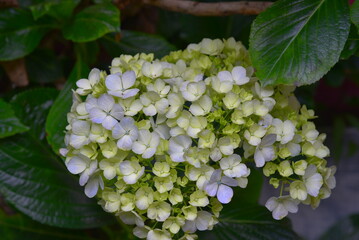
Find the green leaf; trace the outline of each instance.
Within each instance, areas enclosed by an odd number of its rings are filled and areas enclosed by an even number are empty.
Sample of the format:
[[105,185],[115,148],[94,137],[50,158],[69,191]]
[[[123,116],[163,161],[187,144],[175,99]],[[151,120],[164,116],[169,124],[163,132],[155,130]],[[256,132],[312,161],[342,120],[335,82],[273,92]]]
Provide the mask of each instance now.
[[258,170],[254,168],[251,168],[251,173],[248,178],[248,183],[247,187],[243,189],[241,188],[235,188],[234,191],[234,195],[231,202],[226,206],[228,206],[236,208],[239,204],[257,204],[261,193],[263,181],[263,174]]
[[38,45],[40,41],[48,29],[48,26],[43,23],[39,23],[35,22],[31,13],[30,10],[17,8],[17,9],[12,8],[8,9],[0,10],[0,60],[7,61],[23,57],[33,51]]
[[41,83],[52,83],[61,78],[64,77],[62,65],[61,61],[55,56],[54,52],[47,49],[37,49],[31,54],[26,57],[26,67],[30,82]]
[[358,33],[359,33],[359,3],[358,1],[354,1],[353,5],[352,3],[350,14],[351,12],[351,21],[356,25]]
[[340,57],[342,59],[347,59],[353,55],[358,52],[359,48],[359,34],[356,27],[352,24],[350,28],[350,32],[348,38],[346,42],[343,50]]
[[348,36],[350,24],[349,19],[349,10],[347,1],[339,0],[279,0],[268,9],[259,15],[253,23],[250,36],[250,53],[253,64],[257,71],[257,76],[264,85],[273,84],[288,84],[303,85],[312,83],[320,79],[338,60],[345,43]]
[[214,226],[213,233],[208,231],[203,239],[230,240],[274,240],[272,239],[289,240],[300,239],[292,229],[287,219],[279,221],[273,219],[270,212],[264,207],[257,205],[245,205],[243,204],[236,207],[225,207],[220,215],[218,224]]
[[72,94],[71,90],[75,88],[76,81],[83,77],[87,77],[89,72],[89,67],[79,60],[74,67],[64,87],[58,96],[50,110],[46,120],[46,129],[47,139],[49,143],[52,147],[55,153],[59,154],[59,149],[66,146],[64,144],[65,128],[67,124],[67,114],[70,110],[72,103]]
[[129,54],[134,55],[138,53],[154,53],[157,58],[160,58],[172,51],[176,50],[176,48],[162,37],[154,35],[132,31],[121,31],[121,41],[115,41],[114,37],[109,35],[104,37],[102,40],[103,45],[109,54],[113,57],[117,57],[123,54]]
[[[50,147],[39,139],[34,134],[26,133],[0,140],[0,192],[5,198],[10,203],[19,210],[33,219],[42,223],[54,226],[68,228],[90,228],[104,225],[113,221],[113,218],[103,211],[97,203],[95,199],[90,199],[85,196],[83,188],[79,186],[77,178],[69,173],[60,159],[51,151]],[[50,108],[49,101],[45,98],[43,103],[37,102],[42,107],[36,117],[31,119],[35,120],[31,125],[37,129],[41,128],[42,121],[37,121],[41,115],[44,120],[46,112],[43,108]],[[14,99],[21,103],[26,97],[20,96]],[[43,89],[42,94],[49,96],[52,92],[46,93]],[[25,118],[28,105],[22,114]],[[36,92],[28,92],[29,96]]]
[[320,237],[320,240],[350,240],[359,239],[359,214],[355,214],[342,219],[341,219],[335,224],[331,227],[330,226],[329,230]]
[[51,88],[39,88],[25,91],[14,96],[11,102],[16,115],[28,126],[31,128],[28,133],[41,140],[45,140],[45,122],[46,118],[43,117],[48,115],[49,110],[55,99],[58,94],[58,90]]
[[47,14],[54,17],[59,20],[64,19],[66,19],[70,17],[75,7],[79,4],[80,0],[45,0],[31,6],[30,7],[31,10],[35,20]]
[[20,121],[16,116],[10,104],[6,103],[4,100],[0,99],[0,138],[2,138],[14,135],[18,133],[24,132],[29,130],[29,128],[20,122]]
[[34,221],[23,215],[19,214],[9,216],[5,215],[0,209],[0,235],[3,239],[10,240],[18,240],[22,239],[33,240],[88,240],[96,240],[95,238],[89,237],[87,233],[83,231],[73,230],[68,230],[64,231],[63,229],[42,225]]
[[113,32],[120,32],[120,12],[114,5],[109,3],[110,4],[100,4],[91,6],[83,10],[77,14],[72,22],[63,29],[63,33],[65,38],[72,41],[77,42],[86,42],[95,40],[103,36],[108,33]]

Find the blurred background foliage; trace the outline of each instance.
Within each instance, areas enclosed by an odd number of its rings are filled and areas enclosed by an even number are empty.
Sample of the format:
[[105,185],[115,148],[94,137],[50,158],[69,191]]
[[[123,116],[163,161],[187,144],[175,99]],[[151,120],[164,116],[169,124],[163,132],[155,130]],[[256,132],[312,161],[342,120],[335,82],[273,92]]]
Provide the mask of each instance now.
[[[138,1],[124,0],[18,0],[0,1],[0,106],[0,126],[0,140],[0,239],[134,239],[128,226],[117,223],[97,206],[95,200],[86,199],[74,177],[67,173],[57,152],[63,144],[63,130],[66,125],[66,114],[71,104],[71,89],[79,78],[86,77],[90,68],[108,69],[112,59],[122,54],[153,53],[159,58],[174,50],[183,48],[190,43],[197,42],[204,38],[234,38],[241,41],[248,47],[251,25],[256,16],[237,15],[214,17],[201,17],[163,10]],[[347,127],[359,128],[359,37],[357,29],[352,24],[349,37],[341,54],[341,59],[319,82],[296,89],[300,102],[315,110],[318,117],[316,124],[324,131],[329,131],[332,136],[331,149],[335,160],[342,159],[344,131]],[[300,239],[291,229],[288,220],[277,222],[258,203],[262,180],[260,174],[251,174],[249,188],[236,195],[247,197],[235,199],[223,214],[224,218],[233,220],[221,222],[213,233],[205,233],[202,239]],[[333,227],[321,239],[358,239],[359,215],[354,215]],[[344,152],[350,155],[359,147],[352,141],[349,145],[352,150]]]

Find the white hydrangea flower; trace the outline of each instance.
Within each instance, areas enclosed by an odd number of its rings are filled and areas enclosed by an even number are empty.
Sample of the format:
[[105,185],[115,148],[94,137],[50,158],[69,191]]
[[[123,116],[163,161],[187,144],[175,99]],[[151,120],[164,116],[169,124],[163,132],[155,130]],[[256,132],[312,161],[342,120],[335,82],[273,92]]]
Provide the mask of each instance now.
[[211,83],[213,90],[214,90],[219,93],[228,93],[232,90],[233,86],[233,82],[231,79],[227,79],[225,75],[221,74],[222,75],[218,74],[217,76],[214,76],[207,79],[207,81]]
[[83,155],[79,155],[71,158],[70,159],[66,164],[67,169],[73,174],[80,174],[80,177],[79,182],[81,186],[84,186],[88,181],[91,175],[97,170],[97,166],[98,164],[97,160],[92,160],[87,157]]
[[298,211],[298,207],[299,201],[293,199],[289,196],[282,196],[282,197],[275,198],[277,197],[272,197],[268,199],[265,205],[267,209],[271,211],[274,219],[279,220],[287,216],[289,211],[291,213],[295,213]]
[[273,133],[277,134],[277,142],[278,140],[281,144],[285,144],[292,140],[295,134],[295,126],[292,121],[288,120],[283,121],[277,118],[274,118],[272,124],[274,127],[274,131]]
[[201,190],[197,190],[190,195],[190,199],[189,203],[193,206],[198,207],[204,207],[208,205],[209,204],[209,200],[205,192]]
[[72,146],[76,149],[78,149],[90,143],[89,134],[90,136],[90,128],[91,126],[89,122],[88,121],[80,120],[75,120],[72,124],[72,132],[70,136],[69,143]]
[[205,190],[209,196],[213,197],[217,195],[217,197],[220,202],[225,204],[230,202],[233,196],[233,191],[231,187],[229,186],[233,187],[238,186],[238,185],[237,181],[231,178],[226,176],[222,176],[222,172],[219,168],[213,172],[211,177],[205,188]]
[[217,75],[221,82],[231,82],[232,84],[239,85],[243,85],[250,81],[249,80],[249,79],[246,75],[246,69],[241,66],[237,66],[232,69],[232,72],[226,71],[222,71],[217,74],[219,75]]
[[296,180],[290,184],[290,194],[291,198],[296,199],[303,201],[306,200],[307,196],[307,190],[305,185],[302,181],[298,180]]
[[141,99],[137,99],[134,97],[130,97],[119,101],[120,106],[122,107],[124,111],[124,115],[127,116],[134,116],[139,112],[142,110],[143,106],[140,100]]
[[120,105],[115,103],[115,101],[112,96],[111,96],[107,94],[102,94],[98,99],[92,98],[92,102],[86,105],[87,110],[88,110],[91,121],[98,124],[102,124],[103,127],[111,131],[114,126],[124,115],[123,109]]
[[221,168],[223,171],[224,175],[225,175],[231,178],[238,178],[244,176],[248,174],[248,169],[246,165],[242,163],[241,162],[241,157],[237,154],[233,154],[229,156],[221,159],[219,163]]
[[117,146],[119,149],[127,151],[132,149],[133,143],[137,140],[138,136],[138,130],[135,124],[135,122],[133,118],[129,117],[125,117],[121,119],[121,121],[114,126],[112,131],[112,135],[114,139],[118,139],[117,144]]
[[155,175],[159,177],[166,177],[170,175],[170,165],[166,162],[156,162],[154,165],[153,170],[152,170]]
[[184,225],[185,221],[183,218],[177,217],[169,217],[163,224],[163,226],[164,228],[169,230],[171,233],[176,234],[177,234],[183,225]]
[[81,95],[86,95],[92,92],[93,87],[100,81],[100,75],[101,73],[99,69],[95,68],[91,70],[91,71],[89,74],[88,79],[81,79],[76,82],[78,89],[76,89],[76,93],[80,94]]
[[147,240],[172,240],[171,235],[168,231],[159,229],[149,230],[147,237]]
[[120,171],[123,176],[123,180],[128,184],[132,184],[136,183],[139,178],[141,178],[144,173],[145,167],[140,165],[137,161],[130,161],[126,160],[120,163]]
[[163,71],[163,67],[161,63],[159,62],[152,62],[154,63],[145,62],[142,67],[142,73],[143,75],[152,79],[153,79],[157,78],[161,76]]
[[132,147],[132,151],[136,153],[137,154],[141,154],[142,157],[146,159],[152,157],[155,153],[160,142],[160,138],[158,134],[154,132],[151,133],[149,130],[139,130],[138,134],[138,138],[137,141],[133,143]]
[[156,79],[156,80],[153,84],[151,83],[146,86],[148,91],[152,91],[155,92],[160,95],[161,98],[166,97],[169,92],[171,88],[170,86],[165,84],[165,82],[161,79]]
[[150,204],[152,204],[154,200],[153,192],[152,188],[148,187],[142,187],[137,190],[135,195],[136,197],[136,207],[141,210],[144,210],[148,208]]
[[262,139],[260,144],[257,147],[254,154],[254,158],[256,166],[257,167],[263,167],[266,161],[267,162],[273,160],[275,157],[275,150],[273,146],[273,145],[276,140],[276,135],[274,134],[271,134],[267,135]]
[[164,114],[169,105],[168,100],[165,98],[160,98],[160,96],[155,92],[146,92],[140,96],[140,100],[143,106],[142,110],[146,116],[153,116],[157,114],[157,113]]
[[154,201],[149,207],[147,211],[147,214],[148,218],[153,219],[159,222],[163,222],[170,216],[171,210],[172,209],[170,204],[166,202],[162,201]]
[[181,135],[174,137],[170,138],[169,143],[169,148],[168,152],[170,155],[172,161],[177,162],[183,162],[185,161],[184,156],[185,152],[188,150],[192,143],[192,142],[191,138],[185,135]]
[[106,77],[105,84],[108,90],[110,90],[107,92],[111,95],[124,99],[135,96],[139,91],[139,89],[135,88],[130,88],[134,86],[136,79],[136,75],[134,71],[127,71],[121,75],[120,73],[112,74],[111,74]]
[[185,173],[189,180],[194,181],[196,181],[196,185],[200,190],[204,190],[204,188],[206,184],[210,179],[214,170],[214,168],[207,165],[204,165],[199,168],[198,168],[191,166],[187,168]]
[[172,93],[168,94],[168,99],[169,107],[167,111],[166,116],[168,118],[174,118],[178,116],[182,109],[184,104],[184,100],[181,94],[177,93]]
[[197,46],[194,44],[189,46],[189,49],[196,49],[196,51],[199,51],[205,54],[213,56],[213,55],[217,55],[223,50],[224,46],[223,42],[221,40],[217,39],[211,40],[213,39],[204,38]]
[[189,233],[193,233],[197,231],[198,230],[200,231],[211,230],[216,222],[213,215],[206,211],[199,211],[195,220],[193,221],[189,221],[187,220],[182,228],[184,232]]
[[187,81],[182,84],[181,89],[180,88],[183,98],[189,101],[193,102],[197,100],[205,93],[206,89],[206,85],[203,81],[193,82],[192,82]]
[[303,177],[303,180],[305,184],[308,194],[314,197],[317,197],[319,193],[319,191],[323,184],[323,178],[321,174],[317,172],[317,169],[315,165],[312,164],[308,166]]
[[104,183],[99,171],[98,171],[91,175],[88,181],[85,186],[85,193],[87,197],[91,198],[95,196],[96,196],[97,193],[99,188],[104,189]]
[[207,95],[203,95],[201,98],[191,104],[189,111],[195,116],[203,116],[209,113],[212,107],[212,102],[211,98]]

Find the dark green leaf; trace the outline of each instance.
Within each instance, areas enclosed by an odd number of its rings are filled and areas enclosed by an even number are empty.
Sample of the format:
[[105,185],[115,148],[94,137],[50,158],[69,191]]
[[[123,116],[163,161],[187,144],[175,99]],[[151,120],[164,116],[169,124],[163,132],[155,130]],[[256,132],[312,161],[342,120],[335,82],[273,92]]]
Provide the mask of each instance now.
[[359,214],[355,214],[340,220],[335,224],[331,227],[330,227],[328,231],[321,236],[320,240],[352,240],[359,239]]
[[165,40],[164,38],[154,35],[131,31],[121,31],[121,41],[115,41],[114,37],[109,36],[105,36],[102,41],[103,44],[109,54],[113,57],[117,57],[123,54],[130,54],[134,55],[138,53],[154,53],[157,58],[162,57],[167,54],[171,51],[176,50],[176,48]]
[[234,208],[239,204],[257,204],[261,193],[263,181],[263,174],[260,173],[260,171],[254,168],[251,168],[251,173],[248,178],[248,183],[247,187],[243,189],[241,188],[235,188],[234,190],[235,192],[231,202],[226,206],[233,206]]
[[11,9],[0,10],[0,60],[6,61],[16,59],[24,56],[30,53],[35,49],[46,32],[49,27],[42,23],[36,23],[34,20],[30,10],[17,8],[18,9],[10,8]]
[[23,239],[32,240],[87,240],[97,240],[90,237],[84,231],[66,230],[58,228],[42,225],[30,219],[23,215],[19,214],[9,216],[5,215],[0,209],[0,236],[2,236],[2,239],[9,240],[19,240]]
[[20,122],[20,121],[16,116],[10,104],[7,103],[1,99],[0,100],[0,138],[2,138],[14,135],[18,133],[24,132],[29,130],[29,128]]
[[76,81],[83,77],[87,77],[89,72],[88,66],[83,63],[82,61],[77,62],[68,79],[63,89],[59,94],[52,107],[48,116],[46,120],[46,127],[47,139],[49,143],[52,147],[55,153],[59,154],[59,149],[65,146],[64,144],[65,128],[67,124],[67,114],[70,110],[72,103],[72,94],[71,89],[75,88]]
[[351,7],[351,21],[357,26],[358,34],[359,32],[359,1],[354,1],[354,2]]
[[30,8],[35,19],[37,19],[41,17],[46,14],[48,14],[58,19],[58,20],[65,19],[70,17],[74,8],[77,6],[80,1],[81,0],[45,0],[31,6],[30,7]]
[[45,49],[36,49],[33,53],[26,57],[26,67],[28,74],[30,82],[43,83],[52,83],[61,78],[64,77],[63,72],[62,65],[53,52]]
[[118,32],[120,25],[120,13],[118,9],[112,4],[97,4],[99,5],[94,5],[87,8],[77,14],[72,22],[63,29],[63,33],[65,38],[72,41],[77,42],[86,42],[95,40],[110,32]]
[[46,118],[43,116],[47,116],[48,113],[58,93],[57,89],[47,88],[40,88],[26,91],[15,95],[11,102],[14,109],[15,113],[19,118],[23,122],[30,127],[29,135],[30,134],[37,138],[43,141],[45,138],[45,122]]
[[279,0],[268,9],[259,15],[252,25],[250,40],[250,53],[253,64],[257,71],[257,75],[263,84],[290,84],[301,85],[313,83],[321,78],[338,60],[345,43],[348,36],[350,24],[348,2],[341,0]]
[[342,59],[347,59],[353,55],[358,52],[359,48],[359,34],[356,27],[352,24],[350,30],[349,36],[346,42],[343,50],[340,57]]
[[278,221],[273,219],[269,211],[264,207],[258,205],[238,204],[236,208],[232,207],[224,208],[219,218],[219,223],[214,227],[213,232],[206,232],[206,238],[202,239],[231,240],[271,240],[275,239],[286,240],[291,240],[300,239],[292,229],[288,221],[284,220]]
[[77,178],[68,173],[66,169],[61,162],[51,151],[48,146],[41,143],[30,134],[24,134],[10,137],[5,140],[0,140],[0,193],[5,196],[6,200],[12,204],[19,210],[33,219],[42,223],[54,226],[68,228],[89,228],[104,225],[112,220],[97,204],[95,199],[90,199],[85,196],[83,192],[83,188],[79,186]]

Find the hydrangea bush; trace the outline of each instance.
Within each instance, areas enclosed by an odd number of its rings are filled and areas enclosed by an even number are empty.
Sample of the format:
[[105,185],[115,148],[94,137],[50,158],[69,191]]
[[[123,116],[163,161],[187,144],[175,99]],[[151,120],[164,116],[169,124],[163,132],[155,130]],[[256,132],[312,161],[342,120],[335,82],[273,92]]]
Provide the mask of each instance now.
[[223,205],[231,202],[234,188],[246,188],[251,166],[262,168],[264,175],[269,178],[270,184],[279,189],[279,196],[272,196],[265,204],[275,219],[281,219],[291,212],[297,212],[299,203],[310,204],[314,209],[322,199],[328,198],[335,185],[335,167],[328,167],[325,158],[330,152],[323,144],[326,136],[318,132],[311,120],[315,118],[314,112],[300,105],[293,93],[295,87],[282,85],[273,87],[262,85],[255,76],[247,51],[241,43],[231,38],[227,40],[204,39],[198,44],[190,44],[185,50],[172,52],[160,60],[154,58],[153,54],[122,55],[111,62],[110,73],[93,68],[87,79],[77,80],[77,88],[73,93],[73,104],[69,115],[65,140],[67,148],[60,151],[66,159],[66,166],[71,173],[80,175],[79,182],[85,189],[85,194],[91,198],[96,196],[105,211],[113,213],[125,223],[135,225],[133,232],[137,237],[151,239],[196,239],[196,231],[211,230],[218,220]]

